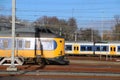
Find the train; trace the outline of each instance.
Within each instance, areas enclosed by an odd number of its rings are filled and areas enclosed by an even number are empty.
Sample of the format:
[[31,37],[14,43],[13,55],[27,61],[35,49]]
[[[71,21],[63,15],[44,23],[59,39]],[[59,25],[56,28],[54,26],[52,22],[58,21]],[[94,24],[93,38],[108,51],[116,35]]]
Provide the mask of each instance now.
[[[61,37],[51,32],[50,29],[44,28],[40,27],[42,28],[28,28],[16,29],[15,45],[14,46],[15,48],[14,55],[16,62],[15,60],[16,65],[24,65],[22,64],[31,62],[35,63],[39,65],[44,64],[52,64],[50,63],[59,64],[69,64],[69,59],[68,61],[65,57],[65,53],[64,46],[65,42],[64,38]],[[5,64],[7,65],[9,61],[7,61],[11,59],[11,57],[12,49],[11,51],[12,43],[12,37],[10,37],[11,33],[12,32],[8,31],[6,32],[0,32],[3,34],[0,34],[0,65],[5,65]]]
[[65,44],[65,54],[68,55],[101,55],[116,56],[120,56],[120,42],[74,42],[66,41]]

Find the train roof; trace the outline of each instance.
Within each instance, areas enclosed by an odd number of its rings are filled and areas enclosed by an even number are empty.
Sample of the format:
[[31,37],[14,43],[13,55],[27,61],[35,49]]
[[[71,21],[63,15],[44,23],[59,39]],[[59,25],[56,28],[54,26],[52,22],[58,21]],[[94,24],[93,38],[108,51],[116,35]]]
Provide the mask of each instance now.
[[92,43],[94,42],[86,41],[64,41],[67,43]]
[[[15,31],[16,37],[45,37],[50,38],[61,37],[55,34],[49,29],[47,28],[41,27],[37,28],[39,27],[36,28],[32,27],[27,27],[23,28],[17,28]],[[12,30],[7,30],[5,31],[0,31],[0,36],[3,37],[10,37],[12,34]]]
[[120,41],[110,41],[106,42],[108,41],[102,42],[97,42],[85,41],[65,41],[65,43],[74,43],[87,44],[92,44],[90,43],[95,44],[120,44]]

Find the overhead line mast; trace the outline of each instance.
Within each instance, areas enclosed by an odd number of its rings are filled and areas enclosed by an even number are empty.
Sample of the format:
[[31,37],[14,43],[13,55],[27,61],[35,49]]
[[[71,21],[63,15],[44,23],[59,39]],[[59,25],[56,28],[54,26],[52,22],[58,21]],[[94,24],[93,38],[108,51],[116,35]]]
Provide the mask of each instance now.
[[15,15],[16,11],[15,13],[16,5],[16,0],[12,0],[12,46],[11,59],[11,65],[6,69],[9,71],[17,71],[17,67],[16,69],[14,62],[15,62],[15,55],[14,57],[15,51],[15,17],[16,13]]

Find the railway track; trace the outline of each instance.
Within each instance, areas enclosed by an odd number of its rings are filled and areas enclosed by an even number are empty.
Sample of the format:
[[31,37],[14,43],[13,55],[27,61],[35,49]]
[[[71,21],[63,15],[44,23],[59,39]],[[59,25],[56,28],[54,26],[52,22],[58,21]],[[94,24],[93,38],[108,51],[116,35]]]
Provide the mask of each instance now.
[[120,77],[120,73],[113,73],[103,72],[105,73],[101,72],[71,72],[57,71],[22,71],[12,72],[4,71],[0,71],[0,75],[15,75],[13,76],[18,75],[35,75],[33,76],[38,75],[36,76],[41,75],[47,76],[45,75],[51,76],[49,75],[54,76],[60,76],[58,75],[63,76],[107,76],[116,77]]
[[68,56],[66,57],[70,60],[88,60],[99,61],[103,61],[116,62],[120,62],[120,57],[119,57],[115,56],[117,57],[113,56],[114,57],[110,56],[109,57],[103,56],[98,55],[100,56],[84,56],[80,55],[82,56],[78,55],[80,56]]
[[6,68],[9,66],[0,66],[0,76],[15,76],[13,77],[18,76],[40,76],[45,78],[49,78],[49,79],[53,77],[56,78],[78,78],[80,80],[81,77],[81,80],[84,80],[83,78],[85,78],[85,80],[86,80],[93,79],[100,79],[105,80],[103,79],[107,80],[106,79],[112,80],[115,79],[119,80],[120,78],[120,62],[109,61],[105,61],[101,60],[103,61],[93,60],[85,60],[79,59],[81,60],[77,59],[78,60],[74,59],[70,59],[70,64],[68,65],[46,65],[39,67],[41,66],[36,65],[28,64],[30,65],[17,66],[18,70],[17,72],[12,72],[6,71]]
[[[71,72],[69,71],[74,72],[104,72],[115,73],[119,73],[120,71],[120,63],[116,62],[111,62],[97,61],[91,61],[85,60],[81,61],[75,60],[69,60],[72,62],[68,65],[45,65],[40,67],[39,65],[27,65],[17,66],[18,70],[21,71],[25,70],[26,71],[37,71],[35,70],[44,71],[60,71]],[[6,71],[6,68],[9,66],[0,66],[0,70],[2,71]]]

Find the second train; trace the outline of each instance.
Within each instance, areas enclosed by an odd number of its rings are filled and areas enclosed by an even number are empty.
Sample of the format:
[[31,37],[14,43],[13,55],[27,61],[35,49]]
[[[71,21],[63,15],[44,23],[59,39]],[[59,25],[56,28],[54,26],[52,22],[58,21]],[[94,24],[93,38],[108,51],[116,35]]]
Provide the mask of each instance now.
[[68,55],[105,55],[116,56],[120,56],[120,43],[118,42],[65,42],[65,53]]

